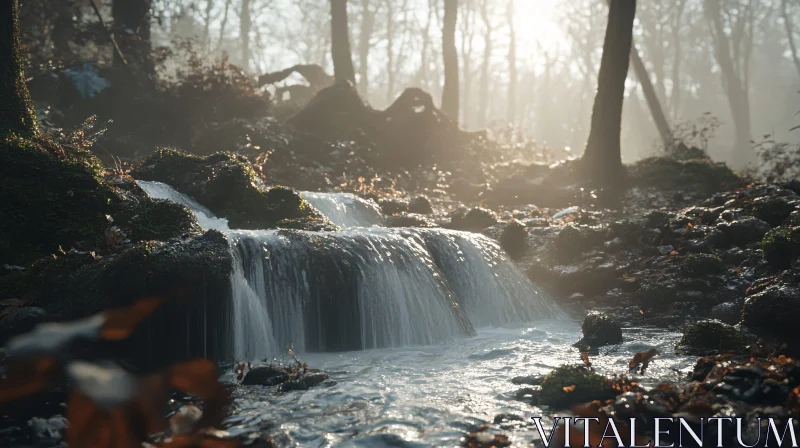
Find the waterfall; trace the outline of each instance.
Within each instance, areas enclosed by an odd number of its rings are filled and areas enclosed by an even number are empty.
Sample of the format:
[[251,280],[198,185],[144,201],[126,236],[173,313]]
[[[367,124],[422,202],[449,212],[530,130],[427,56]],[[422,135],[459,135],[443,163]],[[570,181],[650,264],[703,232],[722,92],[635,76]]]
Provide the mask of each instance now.
[[329,193],[301,192],[301,195],[310,203],[327,217],[335,224],[341,227],[347,228],[352,227],[369,227],[375,225],[381,225],[383,222],[383,215],[377,204],[373,201],[369,201],[350,193]]
[[231,356],[237,359],[260,359],[285,353],[285,347],[294,346],[297,351],[335,351],[432,344],[474,333],[474,327],[502,325],[553,316],[557,311],[551,300],[520,271],[495,242],[483,235],[440,229],[366,227],[380,222],[380,212],[370,203],[352,195],[315,193],[302,193],[309,201],[345,230],[337,232],[313,232],[294,230],[231,230],[195,201],[165,185],[151,182],[138,182],[150,195],[185,204],[203,218],[201,225],[219,229],[227,234],[234,261],[231,283],[233,303]]
[[168,185],[160,182],[148,181],[136,181],[137,185],[145,191],[151,198],[168,200],[185,206],[191,210],[195,215],[200,226],[204,229],[213,229],[218,230],[224,233],[230,230],[227,219],[222,218],[218,218],[206,208],[190,197],[177,191]]

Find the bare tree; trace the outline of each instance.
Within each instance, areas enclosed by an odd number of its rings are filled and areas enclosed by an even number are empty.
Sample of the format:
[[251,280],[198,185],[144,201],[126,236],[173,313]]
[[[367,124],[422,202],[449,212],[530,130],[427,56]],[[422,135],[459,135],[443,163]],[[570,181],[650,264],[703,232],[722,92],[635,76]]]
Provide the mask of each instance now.
[[370,41],[374,28],[376,11],[370,8],[370,0],[361,0],[362,9],[362,13],[359,36],[359,46],[358,50],[359,54],[359,90],[362,96],[368,96],[369,86],[369,80],[368,63],[370,47]]
[[514,123],[516,120],[517,83],[516,48],[516,32],[514,23],[515,13],[515,9],[514,0],[509,0],[506,11],[506,18],[509,29],[508,67],[509,77],[507,100],[507,109],[506,118],[509,123]]
[[621,158],[621,119],[625,86],[628,71],[633,38],[632,33],[636,7],[636,0],[611,0],[609,6],[608,22],[604,39],[603,52],[598,77],[598,86],[593,108],[590,132],[582,160],[585,171],[592,180],[605,184],[617,183],[624,178],[624,169]]
[[480,12],[482,21],[484,26],[484,50],[483,59],[481,67],[481,77],[479,91],[479,102],[477,122],[476,125],[480,127],[485,127],[487,119],[487,111],[489,107],[489,85],[490,69],[492,49],[492,37],[493,25],[489,13],[489,0],[481,0],[481,8]]
[[114,67],[121,79],[126,79],[129,75],[135,83],[142,87],[155,87],[155,67],[151,54],[151,12],[152,0],[112,0],[112,16],[114,20],[114,34],[117,45],[125,59],[116,58]]
[[444,85],[442,95],[442,110],[453,122],[458,122],[459,116],[459,86],[458,57],[455,40],[455,34],[457,22],[458,8],[458,0],[444,0],[444,14],[442,39],[444,71]]
[[251,0],[241,0],[240,19],[240,30],[241,52],[241,65],[244,70],[249,70],[251,56],[250,45],[250,34],[252,26],[251,7],[250,9]]
[[735,129],[736,141],[730,160],[738,166],[754,161],[755,154],[751,147],[752,136],[749,93],[750,64],[754,43],[755,11],[757,0],[745,0],[735,2],[735,14],[723,9],[722,0],[704,0],[704,12],[710,28],[715,58],[719,67],[723,87],[726,93]]
[[347,0],[330,0],[331,22],[331,52],[334,68],[334,75],[337,82],[349,81],[355,85],[355,73],[352,58],[349,36],[349,32],[347,12]]
[[644,64],[635,46],[636,45],[632,45],[631,50],[631,58],[636,75],[642,88],[643,93],[652,117],[665,148],[672,144],[672,133],[665,114]]
[[23,72],[23,61],[20,49],[20,34],[18,8],[17,0],[0,0],[0,34],[0,74],[2,81],[0,88],[0,128],[0,141],[12,133],[27,138],[33,138],[39,135],[37,119],[30,98]]
[[792,58],[799,75],[800,73],[800,56],[798,52],[794,34],[792,18],[788,11],[788,6],[789,0],[781,0],[781,12],[786,32]]

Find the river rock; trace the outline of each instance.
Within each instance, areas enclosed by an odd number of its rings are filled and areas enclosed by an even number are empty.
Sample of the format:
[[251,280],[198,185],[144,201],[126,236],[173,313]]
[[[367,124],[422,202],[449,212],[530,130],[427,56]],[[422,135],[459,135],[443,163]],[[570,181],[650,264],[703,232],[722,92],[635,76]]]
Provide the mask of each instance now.
[[746,298],[742,315],[742,324],[758,333],[776,337],[781,342],[796,344],[800,338],[796,327],[800,321],[800,289],[795,286],[783,285],[775,285]]
[[307,390],[324,382],[330,377],[327,374],[318,372],[306,372],[298,379],[287,381],[281,384],[279,390],[282,392],[301,390]]
[[433,213],[433,208],[431,203],[427,196],[417,196],[411,200],[408,204],[408,212],[418,214],[429,214]]
[[397,214],[405,213],[409,213],[409,203],[407,200],[399,198],[386,198],[378,201],[378,204],[385,215],[390,216]]
[[694,277],[698,277],[710,275],[716,275],[725,271],[725,267],[720,257],[711,254],[699,253],[694,253],[681,258],[679,262],[680,264],[680,270],[686,275]]
[[780,197],[765,196],[754,200],[747,208],[755,217],[768,223],[773,226],[779,225],[791,214],[795,207],[784,198]]
[[47,320],[47,312],[43,309],[39,307],[19,307],[14,309],[4,317],[0,318],[0,346],[4,345],[10,339],[17,335],[29,332],[37,325]]
[[497,223],[497,217],[493,211],[483,208],[473,208],[465,214],[462,214],[458,212],[453,215],[451,219],[450,227],[454,229],[475,232],[479,232]]
[[727,324],[733,325],[739,322],[741,319],[742,306],[740,302],[734,302],[727,302],[721,303],[712,307],[710,313],[711,318]]
[[594,373],[584,366],[562,365],[546,376],[541,383],[541,391],[538,397],[539,403],[557,409],[563,409],[575,404],[589,402],[595,400],[604,400],[613,398],[616,394],[610,386],[608,381],[604,376]]
[[582,350],[593,349],[601,346],[620,343],[623,341],[622,330],[620,324],[612,317],[604,313],[597,313],[596,312],[588,315],[584,320],[581,326],[583,334],[583,339],[572,345]]
[[780,269],[786,269],[792,267],[792,262],[800,256],[800,227],[789,228],[785,227],[778,227],[767,232],[762,241],[762,248],[764,257],[769,264]]
[[261,367],[256,367],[248,371],[241,383],[244,385],[275,386],[288,380],[289,377],[283,368],[276,366],[265,366]]
[[684,333],[678,344],[679,349],[691,354],[702,355],[712,352],[744,352],[747,341],[735,327],[716,320],[704,320],[688,326],[684,329]]
[[764,236],[771,228],[770,224],[757,218],[751,217],[745,217],[728,223],[721,223],[717,225],[718,229],[726,233],[732,243],[742,246],[761,240]]
[[220,217],[227,218],[232,228],[247,229],[261,229],[274,228],[279,221],[286,219],[325,219],[325,217],[292,188],[278,186],[266,187],[249,162],[244,156],[227,153],[218,153],[204,157],[197,156],[171,149],[162,148],[153,153],[132,174],[138,179],[163,182],[179,191],[192,197]]
[[503,230],[500,232],[499,242],[501,247],[513,258],[517,258],[526,252],[528,248],[528,233],[527,228],[523,223],[516,219],[514,219],[505,223]]

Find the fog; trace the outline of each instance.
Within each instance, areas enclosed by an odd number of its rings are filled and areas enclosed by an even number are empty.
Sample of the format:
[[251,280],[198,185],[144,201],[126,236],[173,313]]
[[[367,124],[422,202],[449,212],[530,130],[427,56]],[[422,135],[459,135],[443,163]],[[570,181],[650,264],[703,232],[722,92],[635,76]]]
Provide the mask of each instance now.
[[[797,122],[796,112],[800,107],[800,61],[793,45],[800,40],[800,0],[679,0],[638,2],[634,41],[673,131],[684,134],[705,128],[710,156],[739,168],[756,160],[749,141],[760,141],[768,134],[781,141],[798,142],[798,133],[789,131]],[[569,148],[578,156],[586,143],[607,16],[604,0],[460,0],[456,39],[460,66],[460,123],[469,130],[513,124],[541,143],[556,148]],[[297,64],[318,64],[331,74],[329,1],[321,0],[164,0],[154,3],[153,46],[172,46],[176,40],[192,39],[208,59],[228,54],[232,61],[254,75],[272,72]],[[376,108],[386,107],[407,87],[422,87],[439,100],[443,83],[441,47],[442,2],[431,0],[352,0],[348,2],[349,32],[359,92]],[[658,152],[661,143],[639,83],[631,68],[627,84],[623,117],[622,150],[624,160],[630,162]],[[509,97],[509,83],[515,71],[516,93]],[[301,77],[290,77],[285,83],[304,83]],[[702,147],[704,136],[695,142]]]

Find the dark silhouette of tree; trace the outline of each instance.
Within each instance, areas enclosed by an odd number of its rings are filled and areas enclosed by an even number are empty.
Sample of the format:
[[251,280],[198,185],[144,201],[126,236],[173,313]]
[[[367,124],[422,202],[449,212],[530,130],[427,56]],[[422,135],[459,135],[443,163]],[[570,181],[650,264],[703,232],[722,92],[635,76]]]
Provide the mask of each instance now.
[[28,138],[38,137],[38,124],[26,84],[23,71],[23,62],[20,47],[19,13],[17,0],[0,0],[0,76],[2,76],[2,85],[0,85],[0,140],[14,134]]
[[665,148],[672,144],[672,133],[663,108],[659,100],[644,63],[641,58],[636,47],[632,45],[631,52],[631,60],[633,64],[634,70],[641,86],[649,109]]
[[508,122],[513,124],[516,120],[517,92],[517,85],[516,46],[516,32],[514,23],[515,9],[514,0],[509,0],[506,12],[506,18],[509,29],[508,67],[509,73],[509,80],[507,98],[507,109],[506,118]]
[[370,48],[370,40],[374,29],[375,21],[376,11],[370,7],[370,0],[362,0],[362,15],[360,29],[358,46],[359,62],[359,91],[362,96],[368,95],[369,87],[368,64]]
[[444,0],[444,11],[442,40],[443,50],[444,76],[444,85],[442,95],[442,110],[453,122],[458,122],[459,116],[459,81],[458,58],[455,40],[455,34],[457,21],[458,7],[458,0]]
[[155,65],[152,57],[151,38],[151,12],[152,0],[114,0],[112,4],[113,29],[115,40],[124,58],[114,58],[114,68],[120,80],[130,81],[142,88],[152,88],[155,84]]
[[632,32],[637,0],[610,0],[609,13],[603,48],[603,53],[598,78],[598,86],[593,107],[590,132],[582,161],[585,171],[593,181],[603,184],[617,183],[623,179],[625,172],[621,159],[621,146],[620,142],[622,109],[623,105],[625,81],[628,73],[632,43]]
[[249,70],[251,54],[250,51],[250,33],[252,28],[251,7],[250,9],[251,0],[242,0],[240,14],[240,31],[242,69]]
[[355,85],[355,72],[352,60],[351,50],[349,38],[349,33],[347,11],[347,0],[331,0],[331,52],[334,68],[334,74],[336,82],[349,81]]

